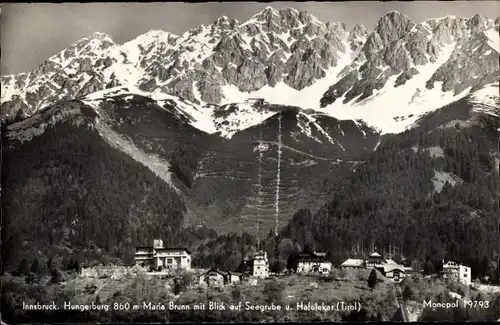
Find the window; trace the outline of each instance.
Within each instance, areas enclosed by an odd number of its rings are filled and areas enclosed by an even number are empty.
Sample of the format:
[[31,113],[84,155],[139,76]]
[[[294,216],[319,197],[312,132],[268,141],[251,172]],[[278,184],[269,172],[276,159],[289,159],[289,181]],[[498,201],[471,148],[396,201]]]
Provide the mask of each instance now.
[[173,260],[172,258],[168,258],[167,260],[167,264],[172,264]]
[[259,270],[260,270],[260,266],[255,267]]

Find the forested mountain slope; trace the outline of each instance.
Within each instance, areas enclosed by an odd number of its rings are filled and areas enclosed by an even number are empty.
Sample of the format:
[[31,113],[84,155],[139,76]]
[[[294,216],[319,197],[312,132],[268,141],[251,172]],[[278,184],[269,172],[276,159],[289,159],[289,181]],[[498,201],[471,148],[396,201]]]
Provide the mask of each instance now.
[[[173,188],[149,169],[125,153],[115,148],[103,139],[95,128],[93,122],[97,115],[93,110],[78,103],[66,103],[65,109],[58,114],[75,113],[51,125],[44,120],[41,125],[35,116],[5,131],[4,135],[18,135],[45,130],[30,140],[19,138],[3,138],[3,159],[2,254],[3,264],[6,268],[17,267],[17,262],[25,255],[42,257],[54,254],[60,257],[83,253],[86,257],[106,255],[121,257],[129,255],[134,245],[143,244],[142,240],[151,236],[164,238],[167,242],[182,230],[185,207],[183,200]],[[58,115],[51,110],[50,114]]]
[[[458,260],[473,268],[473,277],[485,274],[495,275],[497,271],[496,261],[499,253],[497,227],[499,209],[497,200],[500,187],[498,168],[500,157],[496,154],[500,121],[496,115],[486,114],[473,101],[464,99],[433,112],[418,121],[418,126],[401,134],[386,136],[375,152],[366,155],[365,162],[358,164],[353,171],[342,179],[329,184],[328,203],[316,212],[304,209],[298,211],[277,237],[267,228],[264,233],[261,244],[270,255],[272,268],[278,270],[286,266],[293,254],[303,250],[324,250],[335,264],[339,264],[348,256],[363,256],[375,250],[382,252],[396,251],[399,256],[404,255],[416,269],[429,268],[436,270],[443,259]],[[224,263],[234,264],[227,256],[227,250],[243,256],[254,249],[257,244],[235,238],[220,237],[197,252],[206,263],[226,255]]]
[[496,130],[500,123],[496,116],[483,117],[489,124],[471,122],[479,118],[467,101],[459,101],[421,119],[419,127],[391,137],[374,152],[366,163],[359,165],[355,171],[332,189],[330,202],[314,215],[305,212],[297,214],[282,235],[297,240],[304,245],[318,246],[337,255],[354,254],[363,246],[366,252],[375,248],[381,251],[387,251],[390,245],[399,247],[399,251],[412,260],[438,262],[444,259],[454,259],[465,262],[473,268],[476,274],[482,274],[484,267],[480,265],[485,260],[499,256],[497,226],[499,211],[497,199],[500,188],[497,163],[494,154],[497,149],[498,134]]

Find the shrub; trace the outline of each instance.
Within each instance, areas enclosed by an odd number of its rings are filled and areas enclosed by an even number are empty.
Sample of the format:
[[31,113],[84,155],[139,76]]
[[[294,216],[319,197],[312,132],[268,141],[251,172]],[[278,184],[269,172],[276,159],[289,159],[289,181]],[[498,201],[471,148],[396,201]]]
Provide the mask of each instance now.
[[18,267],[17,274],[22,275],[27,275],[29,273],[29,269],[28,264],[25,258],[23,258],[20,262]]
[[417,289],[409,285],[406,285],[403,290],[402,295],[404,300],[412,300],[417,301],[418,299],[418,294]]
[[396,295],[394,287],[391,286],[388,291],[387,294],[387,298],[386,300],[390,301],[394,301],[396,299]]
[[26,275],[25,280],[26,284],[33,284],[36,280],[36,275],[34,273],[30,272]]
[[51,272],[51,282],[57,284],[58,284],[65,280],[65,277],[62,271],[61,271],[55,267],[54,267]]
[[463,298],[466,294],[466,290],[461,286],[457,288],[457,293],[461,295]]
[[40,273],[40,268],[39,263],[37,258],[35,258],[30,268],[30,272],[34,274],[36,274]]
[[[367,276],[367,270],[363,269],[358,269],[355,271],[356,279],[359,280],[364,281],[368,279],[369,276]],[[370,274],[371,276],[371,271]],[[377,277],[378,279],[378,276]]]
[[284,291],[285,287],[284,283],[276,281],[271,281],[273,282],[268,282],[265,284],[263,292],[265,296],[265,301],[268,303],[281,303],[284,299]]
[[183,272],[181,275],[181,280],[183,284],[187,287],[190,286],[193,282],[194,278],[193,273],[189,272]]
[[232,288],[231,295],[234,302],[236,302],[240,301],[241,297],[241,291],[240,287],[237,286]]
[[368,287],[370,287],[372,289],[376,286],[377,282],[377,273],[375,269],[372,269],[369,276],[367,281]]

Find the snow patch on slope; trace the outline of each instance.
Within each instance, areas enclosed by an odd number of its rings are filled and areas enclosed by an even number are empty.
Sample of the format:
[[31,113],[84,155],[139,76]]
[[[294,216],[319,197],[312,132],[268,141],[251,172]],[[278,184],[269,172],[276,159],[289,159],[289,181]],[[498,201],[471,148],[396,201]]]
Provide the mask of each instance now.
[[462,182],[461,178],[451,173],[439,171],[434,170],[434,176],[432,180],[436,192],[441,192],[444,187],[446,183],[448,183],[452,186],[454,186],[458,183]]
[[101,101],[108,98],[120,95],[138,95],[150,98],[156,101],[158,105],[162,107],[167,104],[176,107],[180,114],[188,117],[191,126],[210,134],[217,132],[214,122],[211,117],[212,109],[208,108],[203,108],[190,102],[187,100],[182,100],[178,97],[166,94],[159,91],[153,92],[145,92],[134,86],[121,86],[92,93],[84,97],[81,101],[93,107],[98,107]]
[[346,104],[343,103],[344,97],[325,107],[325,112],[334,117],[342,120],[357,119],[361,119],[371,126],[379,130],[382,134],[393,133],[399,133],[410,127],[424,114],[437,109],[461,98],[467,95],[470,90],[470,88],[455,96],[452,91],[448,92],[441,91],[442,82],[436,82],[433,89],[429,90],[425,88],[425,84],[432,76],[437,69],[449,59],[455,47],[455,44],[449,44],[444,47],[440,56],[437,62],[423,66],[417,66],[419,73],[405,83],[395,89],[394,85],[398,75],[390,77],[386,83],[385,87],[380,90],[375,90],[372,96],[357,103],[353,100]]
[[478,112],[485,113],[490,115],[500,117],[500,90],[499,88],[500,84],[499,82],[487,85],[479,90],[474,92],[469,98],[469,102],[473,104],[473,111]]
[[159,156],[145,153],[134,145],[132,141],[123,138],[122,136],[115,132],[106,124],[97,122],[95,128],[101,136],[104,139],[112,146],[128,155],[138,162],[149,168],[154,173],[172,187],[175,191],[180,192],[172,183],[169,162],[161,159]]
[[248,92],[241,92],[235,85],[225,85],[221,87],[224,96],[226,100],[221,103],[242,102],[248,98],[264,98],[272,104],[297,106],[306,109],[313,109],[320,110],[320,104],[319,100],[332,84],[336,83],[339,79],[338,75],[345,66],[351,62],[352,58],[351,53],[345,54],[338,52],[341,56],[337,65],[325,71],[326,75],[324,78],[316,80],[314,84],[301,90],[294,89],[282,82],[277,83],[273,88],[267,85],[256,91]]
[[219,132],[222,137],[230,138],[239,131],[258,125],[276,113],[271,111],[264,110],[258,111],[250,104],[242,103],[234,103],[222,106],[212,113],[212,119]]
[[425,148],[422,148],[418,146],[413,146],[412,149],[414,152],[418,152],[419,150],[423,150],[429,152],[431,158],[444,158],[444,149],[438,146],[433,146]]
[[500,37],[498,32],[494,29],[490,29],[484,32],[488,39],[488,45],[498,52],[500,53]]

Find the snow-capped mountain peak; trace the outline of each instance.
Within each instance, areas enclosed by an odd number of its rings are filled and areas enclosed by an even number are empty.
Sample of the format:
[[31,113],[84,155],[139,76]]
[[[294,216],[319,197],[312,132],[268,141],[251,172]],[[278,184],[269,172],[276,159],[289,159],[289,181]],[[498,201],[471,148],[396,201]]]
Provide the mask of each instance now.
[[[163,94],[184,100],[201,109],[209,104],[217,106],[234,104],[242,109],[248,97],[264,98],[274,104],[290,105],[322,111],[340,118],[364,119],[381,130],[400,131],[418,115],[498,80],[498,61],[499,49],[498,22],[480,15],[464,18],[447,16],[416,23],[401,12],[391,11],[381,17],[373,31],[368,31],[363,25],[355,25],[350,30],[341,22],[323,22],[305,10],[266,8],[242,23],[225,16],[220,17],[208,26],[201,25],[180,35],[154,29],[123,44],[115,44],[108,34],[96,33],[73,44],[28,73],[2,77],[2,118],[25,117],[42,108],[61,99],[82,98],[95,92],[118,87],[134,87],[143,93]],[[407,110],[415,110],[416,114],[402,122],[397,108],[391,106],[394,101],[388,98],[397,95],[406,101]],[[368,113],[367,107],[376,107],[375,120]]]

